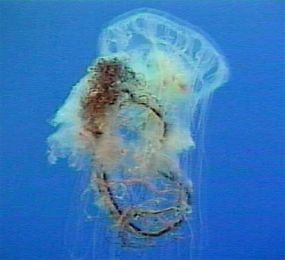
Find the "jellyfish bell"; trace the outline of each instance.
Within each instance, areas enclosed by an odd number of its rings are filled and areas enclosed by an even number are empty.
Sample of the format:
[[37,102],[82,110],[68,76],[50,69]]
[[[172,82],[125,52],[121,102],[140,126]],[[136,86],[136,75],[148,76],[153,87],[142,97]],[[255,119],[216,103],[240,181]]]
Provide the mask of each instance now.
[[[103,208],[106,211],[123,244],[140,244],[144,241],[156,241],[160,237],[177,232],[192,216],[192,195],[195,190],[191,181],[196,165],[190,159],[199,146],[198,139],[193,137],[204,118],[203,108],[212,92],[228,79],[228,69],[224,58],[217,49],[198,29],[162,12],[150,9],[139,9],[119,16],[102,31],[99,41],[99,56],[83,78],[75,85],[65,103],[58,111],[52,123],[58,130],[48,138],[49,148],[49,159],[53,163],[60,157],[68,157],[71,166],[90,169],[89,186],[93,199],[92,207],[98,207],[98,216]],[[97,221],[93,227],[99,232]]]
[[[177,75],[183,83],[187,85],[186,88],[193,88],[193,93],[197,99],[207,96],[216,88],[220,86],[227,81],[229,72],[228,67],[223,56],[218,50],[213,41],[196,27],[166,13],[156,10],[147,8],[143,8],[128,12],[116,18],[105,28],[101,34],[99,44],[99,48],[101,55],[119,54],[127,57],[135,70],[143,74],[156,82],[166,80]],[[168,84],[168,87],[173,86],[173,84]],[[181,83],[179,81],[171,83]]]

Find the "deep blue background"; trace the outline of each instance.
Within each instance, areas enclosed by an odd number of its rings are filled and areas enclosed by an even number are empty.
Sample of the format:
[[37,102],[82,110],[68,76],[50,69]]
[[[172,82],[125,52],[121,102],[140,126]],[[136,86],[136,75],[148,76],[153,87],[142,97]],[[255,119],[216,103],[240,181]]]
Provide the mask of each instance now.
[[151,7],[167,11],[200,27],[215,39],[229,61],[232,76],[226,86],[216,91],[209,114],[206,135],[206,168],[203,187],[205,221],[207,246],[202,259],[284,259],[284,206],[284,83],[284,1],[136,1],[56,2],[0,2],[1,72],[0,78],[1,100],[0,110],[1,122],[0,166],[1,174],[1,244],[0,259],[48,259],[69,259],[63,245],[63,230],[77,173],[69,169],[64,161],[53,167],[47,164],[45,138],[53,131],[47,122],[64,100],[70,89],[85,72],[86,68],[96,55],[96,46],[98,35],[104,24],[114,17],[126,11],[140,7]]

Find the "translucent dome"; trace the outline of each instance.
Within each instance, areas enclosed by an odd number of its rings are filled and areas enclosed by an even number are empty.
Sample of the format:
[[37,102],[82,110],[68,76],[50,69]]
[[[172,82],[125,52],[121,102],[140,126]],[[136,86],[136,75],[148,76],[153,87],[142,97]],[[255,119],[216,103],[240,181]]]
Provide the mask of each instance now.
[[[179,66],[180,73],[187,75],[188,86],[192,87],[196,97],[199,99],[208,95],[216,88],[222,85],[228,78],[229,71],[227,65],[223,56],[209,39],[201,33],[199,29],[193,26],[163,12],[151,9],[147,9],[143,8],[128,12],[114,19],[103,31],[100,37],[100,42],[99,47],[101,55],[124,55],[130,59],[132,64],[145,75],[150,75],[146,71],[162,56],[167,57],[170,63]],[[164,65],[159,70],[165,70]]]

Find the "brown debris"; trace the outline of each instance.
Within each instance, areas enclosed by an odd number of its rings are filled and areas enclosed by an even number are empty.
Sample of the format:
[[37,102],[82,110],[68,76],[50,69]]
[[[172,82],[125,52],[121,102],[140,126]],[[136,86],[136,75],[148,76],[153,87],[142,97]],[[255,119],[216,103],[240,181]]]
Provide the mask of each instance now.
[[97,63],[95,68],[92,72],[93,74],[92,78],[89,82],[90,86],[89,92],[87,97],[82,100],[82,116],[86,123],[85,129],[89,131],[96,137],[100,136],[103,132],[102,127],[107,109],[112,105],[116,103],[119,97],[120,93],[117,88],[117,84],[120,79],[122,75],[123,65],[116,60],[117,59],[109,60],[102,59]]

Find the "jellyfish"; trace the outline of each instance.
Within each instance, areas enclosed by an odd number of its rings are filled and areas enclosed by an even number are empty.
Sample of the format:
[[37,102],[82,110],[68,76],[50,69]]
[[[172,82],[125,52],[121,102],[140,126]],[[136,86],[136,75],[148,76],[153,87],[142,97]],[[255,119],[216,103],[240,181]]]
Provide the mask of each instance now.
[[195,197],[195,185],[192,181],[192,177],[195,172],[194,162],[191,158],[199,146],[199,133],[208,101],[213,91],[222,85],[227,81],[229,72],[226,60],[210,39],[197,28],[166,13],[151,9],[139,9],[120,15],[103,29],[99,38],[99,55],[88,69],[86,74],[74,87],[62,107],[60,107],[52,121],[56,131],[48,137],[49,161],[54,164],[58,158],[67,157],[71,166],[83,170],[89,170],[88,185],[91,191],[92,207],[106,211],[113,232],[117,233],[121,244],[130,246],[145,243],[157,243],[160,238],[174,234],[191,219]]

